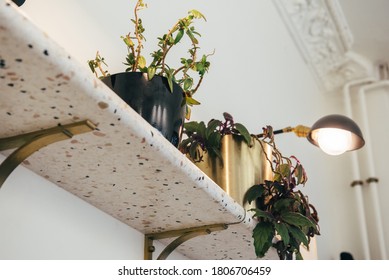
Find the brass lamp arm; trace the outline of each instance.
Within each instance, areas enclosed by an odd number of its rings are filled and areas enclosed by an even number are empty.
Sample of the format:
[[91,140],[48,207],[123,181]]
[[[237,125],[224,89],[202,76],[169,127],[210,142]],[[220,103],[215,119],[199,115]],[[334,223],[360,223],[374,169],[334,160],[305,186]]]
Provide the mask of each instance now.
[[[279,134],[283,133],[294,132],[296,136],[306,138],[308,135],[311,129],[312,128],[302,125],[298,125],[295,127],[289,127],[291,126],[282,129],[276,130],[273,131],[274,134]],[[263,133],[255,135],[259,138],[261,138],[265,135]]]

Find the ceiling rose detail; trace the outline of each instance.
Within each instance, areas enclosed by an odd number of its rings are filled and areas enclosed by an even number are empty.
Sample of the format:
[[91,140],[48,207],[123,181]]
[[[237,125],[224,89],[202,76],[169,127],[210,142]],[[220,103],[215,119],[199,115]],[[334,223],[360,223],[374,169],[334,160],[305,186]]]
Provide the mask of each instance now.
[[353,41],[353,36],[350,30],[342,10],[337,0],[278,0],[274,1],[281,16],[300,52],[304,60],[313,72],[316,79],[322,89],[327,92],[331,92],[337,90],[350,80],[359,79],[367,76],[371,76],[372,66],[362,57],[352,51]]

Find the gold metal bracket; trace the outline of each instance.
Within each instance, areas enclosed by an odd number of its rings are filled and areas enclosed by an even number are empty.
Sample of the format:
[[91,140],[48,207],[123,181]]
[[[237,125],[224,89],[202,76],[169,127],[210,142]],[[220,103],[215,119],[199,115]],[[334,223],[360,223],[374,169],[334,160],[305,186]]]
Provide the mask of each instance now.
[[0,139],[0,151],[18,148],[10,154],[0,165],[0,188],[16,167],[32,154],[42,148],[52,143],[71,138],[75,135],[78,134],[89,132],[95,129],[96,127],[90,120],[82,121],[65,125],[61,125],[47,129],[32,132],[20,135]]
[[176,237],[179,236],[167,246],[165,248],[158,257],[157,260],[166,260],[169,255],[180,245],[185,242],[195,237],[212,233],[212,232],[224,230],[228,228],[228,224],[216,224],[212,225],[176,230],[158,233],[145,234],[144,255],[144,260],[152,260],[152,255],[156,248],[153,245],[153,241],[156,240]]

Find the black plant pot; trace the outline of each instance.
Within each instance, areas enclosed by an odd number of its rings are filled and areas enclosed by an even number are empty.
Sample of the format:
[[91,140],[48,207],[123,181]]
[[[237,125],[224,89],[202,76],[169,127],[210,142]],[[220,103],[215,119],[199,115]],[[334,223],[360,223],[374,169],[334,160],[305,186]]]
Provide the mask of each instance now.
[[20,7],[21,6],[24,4],[25,0],[12,0],[16,5]]
[[180,86],[173,82],[173,93],[169,89],[167,79],[156,75],[149,81],[146,74],[138,72],[125,72],[107,76],[101,80],[109,87],[147,121],[164,135],[164,137],[177,147],[181,138],[183,126],[185,119],[184,93]]

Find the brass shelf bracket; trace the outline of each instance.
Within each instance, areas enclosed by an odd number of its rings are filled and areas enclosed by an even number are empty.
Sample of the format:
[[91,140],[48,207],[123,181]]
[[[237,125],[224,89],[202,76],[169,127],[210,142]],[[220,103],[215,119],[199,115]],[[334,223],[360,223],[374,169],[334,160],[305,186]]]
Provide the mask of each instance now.
[[32,132],[15,136],[0,139],[0,151],[17,148],[0,164],[0,188],[16,167],[36,151],[50,144],[71,138],[75,135],[92,131],[97,127],[89,120],[85,120],[78,122],[65,125],[61,125],[47,129]]
[[156,240],[169,238],[178,237],[168,245],[165,248],[158,257],[157,260],[166,260],[169,255],[180,245],[185,242],[195,237],[209,234],[213,232],[218,231],[224,230],[228,228],[228,224],[216,224],[212,225],[176,230],[157,233],[145,234],[144,253],[144,260],[152,260],[152,255],[156,248],[153,245],[153,241]]

